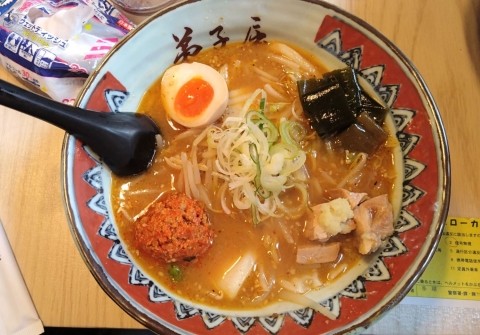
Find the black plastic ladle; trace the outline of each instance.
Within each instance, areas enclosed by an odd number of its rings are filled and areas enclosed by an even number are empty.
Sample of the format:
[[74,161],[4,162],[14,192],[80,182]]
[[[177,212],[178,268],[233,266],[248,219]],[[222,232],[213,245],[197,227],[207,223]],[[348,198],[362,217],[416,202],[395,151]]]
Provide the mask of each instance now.
[[147,115],[132,113],[123,113],[97,112],[67,105],[54,101],[42,96],[20,88],[0,79],[0,105],[8,107],[50,123],[64,130],[82,142],[98,155],[101,159],[116,175],[123,176],[138,174],[144,171],[150,166],[157,149],[157,136],[161,133],[156,124]]

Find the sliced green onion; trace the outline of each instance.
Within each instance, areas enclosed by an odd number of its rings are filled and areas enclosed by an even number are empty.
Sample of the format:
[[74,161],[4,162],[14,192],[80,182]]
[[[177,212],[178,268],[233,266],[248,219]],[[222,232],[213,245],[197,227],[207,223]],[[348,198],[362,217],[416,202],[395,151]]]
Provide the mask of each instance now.
[[283,119],[280,123],[279,129],[280,135],[282,139],[285,143],[292,144],[300,146],[300,142],[305,138],[306,132],[305,128],[298,122],[285,120]]
[[249,123],[250,127],[254,125],[258,127],[263,133],[270,144],[274,143],[278,140],[279,134],[277,127],[262,113],[253,111],[246,114],[247,126]]
[[259,164],[259,159],[257,146],[253,143],[250,143],[249,146],[249,150],[250,156],[252,160],[255,164]]
[[265,110],[266,100],[266,98],[261,98],[259,106],[260,112],[261,113],[263,114]]
[[[220,127],[212,125],[205,133],[208,152],[217,153],[213,165],[215,175],[229,185],[224,188],[230,192],[233,206],[242,210],[251,209],[254,224],[257,224],[267,217],[273,217],[289,212],[296,212],[298,208],[291,208],[280,199],[279,195],[298,184],[305,187],[306,179],[297,178],[298,172],[302,167],[306,159],[306,155],[300,144],[305,135],[305,130],[300,123],[283,119],[273,122],[265,113],[273,108],[266,102],[266,91],[259,89],[252,93],[251,97],[247,99],[241,113],[226,117]],[[293,206],[304,205],[302,200]],[[260,100],[259,106],[254,102]]]
[[250,143],[249,146],[250,156],[253,162],[255,163],[256,167],[256,173],[254,181],[255,186],[257,190],[260,186],[260,180],[261,170],[258,152],[257,146],[253,143]]

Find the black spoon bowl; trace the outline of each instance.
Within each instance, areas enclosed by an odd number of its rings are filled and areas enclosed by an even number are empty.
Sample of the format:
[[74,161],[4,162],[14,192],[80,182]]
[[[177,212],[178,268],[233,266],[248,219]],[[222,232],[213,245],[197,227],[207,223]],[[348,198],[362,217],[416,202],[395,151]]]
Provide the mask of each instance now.
[[138,174],[146,170],[152,163],[157,147],[157,136],[161,134],[158,126],[147,115],[132,113],[122,113],[96,112],[60,103],[18,87],[0,79],[0,104],[10,108],[45,121],[64,130],[79,140],[99,156],[103,163],[108,166],[113,173],[119,176],[126,176]]

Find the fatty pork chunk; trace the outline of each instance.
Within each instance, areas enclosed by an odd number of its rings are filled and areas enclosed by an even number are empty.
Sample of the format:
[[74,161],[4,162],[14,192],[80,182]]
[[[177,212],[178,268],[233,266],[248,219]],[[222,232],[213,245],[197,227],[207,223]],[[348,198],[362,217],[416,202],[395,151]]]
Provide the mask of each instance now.
[[359,240],[359,252],[362,254],[368,254],[377,250],[381,245],[383,240],[392,235],[394,231],[393,222],[393,210],[386,194],[385,194],[366,200],[354,209],[354,218],[356,225],[355,233]]
[[169,192],[150,205],[142,215],[136,220],[135,233],[135,239],[137,248],[156,259],[161,259],[166,262],[187,261],[191,261],[205,253],[212,244],[214,237],[214,233],[202,202],[190,198],[184,193]]
[[383,240],[392,235],[394,231],[393,224],[393,210],[386,194],[370,198],[367,197],[366,193],[356,193],[341,189],[336,189],[327,192],[327,197],[334,200],[312,207],[312,213],[310,218],[305,225],[304,233],[306,237],[312,241],[316,241],[324,243],[328,242],[330,238],[338,234],[346,234],[353,231],[358,241],[358,252],[365,255],[376,251],[381,245]]

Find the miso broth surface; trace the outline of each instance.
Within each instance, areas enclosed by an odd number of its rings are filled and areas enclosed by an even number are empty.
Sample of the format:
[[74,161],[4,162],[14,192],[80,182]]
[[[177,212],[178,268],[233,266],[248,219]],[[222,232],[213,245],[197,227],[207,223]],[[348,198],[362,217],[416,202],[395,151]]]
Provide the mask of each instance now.
[[[361,256],[356,250],[357,245],[352,234],[333,238],[342,242],[341,254],[337,262],[312,266],[300,265],[295,262],[296,245],[308,242],[302,233],[306,215],[293,220],[280,219],[295,239],[295,244],[288,243],[275,217],[254,226],[250,211],[239,211],[231,215],[209,211],[208,214],[216,234],[213,244],[206,254],[193,262],[180,264],[184,278],[178,282],[173,282],[168,273],[168,265],[143,254],[134,248],[133,223],[130,221],[161,194],[174,189],[178,172],[167,165],[163,158],[172,156],[189,148],[194,138],[188,138],[175,142],[172,138],[187,130],[166,119],[160,100],[160,77],[146,93],[138,111],[149,115],[159,124],[166,143],[165,149],[159,152],[152,167],[144,174],[131,178],[112,177],[112,203],[119,232],[131,255],[154,280],[159,282],[172,292],[190,300],[221,308],[244,309],[259,308],[278,300],[276,293],[282,280],[290,281],[294,278],[304,278],[313,289],[321,285],[326,285],[359,260]],[[223,48],[207,50],[188,60],[207,64],[217,69],[227,64],[230,91],[240,88],[247,88],[252,91],[264,85],[254,68],[258,68],[276,77],[281,78],[282,92],[301,111],[298,101],[296,84],[288,76],[283,67],[269,58],[268,44],[230,44]],[[309,201],[311,206],[326,201],[321,190],[332,188],[349,173],[345,151],[330,147],[310,129],[306,120],[302,120],[310,139],[303,148],[307,153],[307,165],[309,176]],[[345,188],[354,192],[367,192],[371,197],[386,193],[392,195],[396,175],[393,153],[395,141],[391,138],[377,153],[368,157],[365,168]],[[214,284],[235,260],[245,253],[253,253],[256,258],[256,269],[262,268],[276,283],[267,299],[263,299],[256,272],[250,276],[235,299],[222,298]],[[327,71],[318,61],[297,49],[318,68],[318,76]],[[268,102],[277,101],[276,97],[268,96]]]

